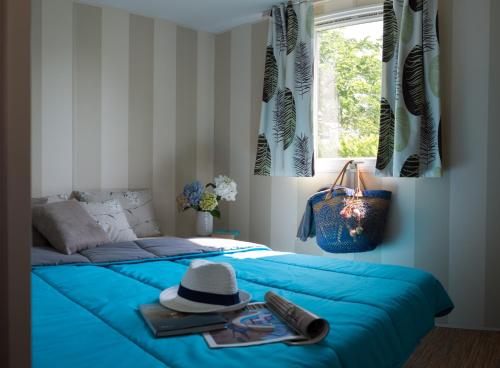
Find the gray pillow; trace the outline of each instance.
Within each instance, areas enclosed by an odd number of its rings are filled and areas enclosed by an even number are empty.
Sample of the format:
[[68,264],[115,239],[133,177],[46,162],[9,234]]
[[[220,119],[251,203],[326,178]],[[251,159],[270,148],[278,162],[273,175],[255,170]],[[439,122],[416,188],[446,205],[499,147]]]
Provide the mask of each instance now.
[[106,190],[84,191],[75,191],[74,194],[79,201],[86,202],[103,202],[114,199],[118,200],[123,208],[128,221],[137,237],[150,237],[161,236],[160,228],[155,218],[152,201],[152,195],[151,190],[145,189],[141,190]]
[[37,229],[50,243],[54,248],[63,253],[68,254],[72,254],[84,249],[111,242],[106,233],[82,207],[77,201],[73,200],[51,203],[33,207],[33,224]]
[[[65,192],[67,193],[62,193],[54,195],[42,197],[32,198],[31,201],[32,207],[34,206],[57,202],[65,201],[70,199],[72,194],[71,192]],[[50,242],[32,225],[32,247],[35,246],[39,247],[44,246],[50,246]]]
[[116,199],[103,202],[93,202],[89,203],[85,202],[80,202],[80,204],[91,216],[97,223],[107,234],[113,243],[116,242],[124,242],[137,240],[136,236],[128,222],[122,207]]
[[42,197],[32,198],[32,205],[37,205],[65,201],[69,200],[73,198],[72,193],[73,192],[65,192],[57,194],[53,195],[47,196]]

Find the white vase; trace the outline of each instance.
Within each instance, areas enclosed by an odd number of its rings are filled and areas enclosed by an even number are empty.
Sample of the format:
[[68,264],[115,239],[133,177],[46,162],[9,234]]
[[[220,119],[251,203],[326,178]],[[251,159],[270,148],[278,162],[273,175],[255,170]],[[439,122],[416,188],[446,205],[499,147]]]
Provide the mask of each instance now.
[[197,214],[196,231],[198,236],[208,236],[212,234],[213,230],[213,216],[208,212],[199,211]]

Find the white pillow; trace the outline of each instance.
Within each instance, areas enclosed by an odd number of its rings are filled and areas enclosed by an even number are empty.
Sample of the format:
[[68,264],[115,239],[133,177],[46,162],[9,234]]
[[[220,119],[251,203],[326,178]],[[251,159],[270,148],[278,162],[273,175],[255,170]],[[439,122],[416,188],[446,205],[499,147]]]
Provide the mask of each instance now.
[[74,194],[79,201],[86,202],[102,202],[113,199],[118,200],[124,210],[126,217],[136,236],[140,238],[145,237],[150,237],[161,236],[160,228],[155,218],[152,201],[152,195],[151,190],[146,189],[142,190],[107,190],[85,191],[75,191]]
[[106,233],[112,242],[121,242],[137,240],[137,237],[126,218],[123,208],[117,200],[110,200],[103,202],[91,202],[93,203],[79,202],[83,207],[97,223]]

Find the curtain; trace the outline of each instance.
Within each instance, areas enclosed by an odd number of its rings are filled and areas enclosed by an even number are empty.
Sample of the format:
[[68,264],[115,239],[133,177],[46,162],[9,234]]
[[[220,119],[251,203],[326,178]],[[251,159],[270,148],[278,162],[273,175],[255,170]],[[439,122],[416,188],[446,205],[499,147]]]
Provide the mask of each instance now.
[[254,175],[302,177],[313,176],[313,161],[314,153],[312,117],[313,63],[313,44],[312,40],[314,21],[313,7],[310,1],[284,3],[272,8],[268,34],[260,124]]
[[420,177],[440,177],[442,170],[441,158],[439,62],[438,0],[384,0],[383,59],[383,72],[379,145],[376,164],[376,171],[379,176]]

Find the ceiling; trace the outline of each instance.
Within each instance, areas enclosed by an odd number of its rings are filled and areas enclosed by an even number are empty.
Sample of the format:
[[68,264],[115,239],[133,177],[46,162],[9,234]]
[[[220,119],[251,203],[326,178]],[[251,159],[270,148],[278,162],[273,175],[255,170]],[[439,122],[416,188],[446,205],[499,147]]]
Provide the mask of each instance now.
[[162,18],[193,29],[215,33],[219,33],[242,24],[256,21],[262,18],[262,13],[273,5],[279,3],[281,0],[80,0],[79,2],[87,4],[113,7],[126,10],[130,12],[152,17]]

